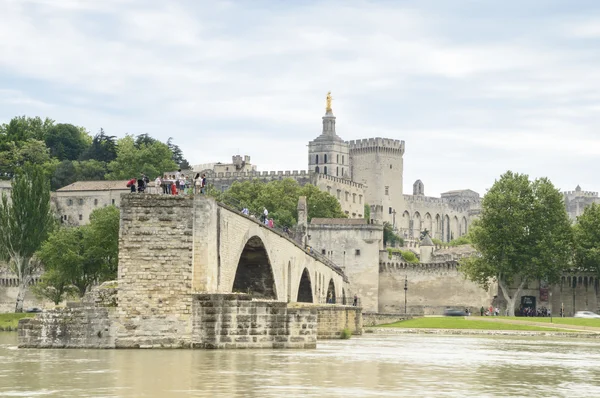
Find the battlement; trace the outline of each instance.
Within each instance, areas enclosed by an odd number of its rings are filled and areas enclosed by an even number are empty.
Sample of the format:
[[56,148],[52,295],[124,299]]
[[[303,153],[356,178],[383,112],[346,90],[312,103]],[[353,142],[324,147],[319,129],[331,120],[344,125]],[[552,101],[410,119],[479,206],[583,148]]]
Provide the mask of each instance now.
[[562,193],[565,195],[568,196],[589,197],[598,197],[598,192],[586,191],[567,191]]
[[401,273],[406,274],[407,272],[437,274],[446,274],[449,272],[458,272],[459,263],[456,261],[450,261],[431,263],[409,263],[403,260],[401,256],[393,256],[389,260],[387,251],[385,251],[386,261],[381,261],[382,255],[380,255],[379,272],[382,273]]
[[302,170],[301,171],[295,170],[292,171],[289,170],[285,171],[266,171],[236,172],[223,172],[215,173],[211,171],[206,171],[207,177],[214,179],[217,178],[238,178],[242,179],[247,178],[257,178],[274,177],[295,178],[304,177],[308,177],[314,174],[312,171],[308,171]]
[[361,189],[367,188],[365,187],[367,186],[361,183],[354,182],[348,179],[346,179],[334,176],[322,174],[317,174],[317,179],[324,180],[334,181],[334,182]]
[[347,142],[349,146],[350,151],[358,150],[383,149],[389,149],[398,151],[403,154],[405,150],[405,142],[401,140],[390,139],[378,137],[374,138],[362,139],[356,140],[352,140]]
[[419,202],[432,203],[441,204],[445,202],[440,198],[431,197],[416,195],[418,196],[412,195],[405,195],[407,194],[403,195],[405,202]]

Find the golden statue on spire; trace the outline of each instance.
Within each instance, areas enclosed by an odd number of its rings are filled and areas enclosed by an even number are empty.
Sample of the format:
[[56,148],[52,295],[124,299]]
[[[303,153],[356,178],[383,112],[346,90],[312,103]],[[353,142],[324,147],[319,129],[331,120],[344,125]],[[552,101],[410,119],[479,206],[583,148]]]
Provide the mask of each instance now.
[[331,92],[330,90],[327,94],[326,99],[326,111],[327,113],[332,112],[332,110],[331,106],[332,100]]

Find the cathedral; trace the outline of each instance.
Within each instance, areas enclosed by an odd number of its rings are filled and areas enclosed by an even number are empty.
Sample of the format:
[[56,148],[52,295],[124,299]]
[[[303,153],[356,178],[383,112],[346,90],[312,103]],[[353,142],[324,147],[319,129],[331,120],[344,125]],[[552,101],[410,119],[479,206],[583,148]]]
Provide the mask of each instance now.
[[374,222],[389,222],[400,236],[407,240],[417,240],[423,230],[427,230],[432,238],[447,242],[466,234],[473,219],[480,213],[480,195],[472,190],[456,190],[442,193],[440,198],[426,196],[423,181],[417,180],[413,185],[413,194],[403,194],[403,157],[406,143],[401,140],[376,137],[346,141],[336,133],[336,120],[331,105],[331,97],[328,93],[325,114],[322,118],[322,133],[308,144],[308,171],[257,171],[255,165],[250,164],[250,156],[233,156],[232,163],[226,164],[219,163],[194,166],[194,171],[204,173],[216,189],[224,191],[235,181],[258,179],[266,182],[276,179],[293,178],[301,184],[312,184],[336,197],[340,203],[343,211],[351,218],[364,218],[365,205],[370,208],[370,217]]

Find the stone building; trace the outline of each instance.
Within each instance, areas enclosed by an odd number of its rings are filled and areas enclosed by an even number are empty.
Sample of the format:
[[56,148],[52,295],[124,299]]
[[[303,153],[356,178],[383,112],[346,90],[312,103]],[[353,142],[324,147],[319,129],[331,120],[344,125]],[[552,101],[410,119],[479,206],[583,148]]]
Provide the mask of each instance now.
[[563,193],[566,209],[570,219],[576,222],[576,218],[582,214],[585,208],[593,203],[600,204],[600,197],[598,197],[598,192],[582,191],[581,187],[578,184],[574,191],[568,191]]
[[120,206],[121,194],[131,191],[126,185],[128,181],[79,181],[59,189],[52,194],[52,200],[58,215],[63,223],[67,223],[71,225],[82,225],[88,223],[90,215],[94,209],[111,205]]
[[322,133],[308,144],[308,171],[256,171],[256,165],[250,164],[250,156],[233,156],[232,163],[219,163],[194,166],[194,172],[205,173],[208,181],[218,190],[225,191],[235,182],[254,179],[266,182],[288,178],[295,179],[301,185],[312,184],[336,197],[340,203],[342,210],[351,218],[363,218],[365,205],[369,206],[372,221],[390,222],[406,239],[417,238],[424,229],[431,231],[432,237],[445,241],[449,241],[467,233],[472,220],[478,213],[480,201],[478,193],[470,190],[452,191],[445,193],[439,198],[425,196],[423,183],[419,180],[415,183],[413,195],[403,195],[403,157],[405,150],[405,141],[377,137],[373,138],[345,141],[336,132],[336,117],[329,106],[322,118]]
[[349,298],[352,299],[356,294],[360,299],[361,307],[368,312],[378,312],[379,283],[378,264],[379,253],[383,248],[383,224],[368,224],[366,219],[334,219],[313,218],[308,227],[308,243],[314,250],[330,259],[341,268],[348,277],[350,283]]

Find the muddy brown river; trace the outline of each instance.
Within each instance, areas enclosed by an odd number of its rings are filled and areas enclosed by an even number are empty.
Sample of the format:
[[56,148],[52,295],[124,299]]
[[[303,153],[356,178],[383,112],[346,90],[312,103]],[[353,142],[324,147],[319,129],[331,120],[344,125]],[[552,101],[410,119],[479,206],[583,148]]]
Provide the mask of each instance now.
[[348,340],[320,341],[317,350],[218,350],[44,350],[16,348],[16,334],[4,332],[0,334],[0,397],[287,397],[386,397],[391,396],[418,397],[600,397],[600,341],[588,339],[561,340],[544,338],[513,337],[397,335],[391,336],[369,335]]

